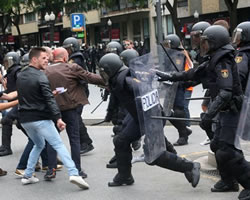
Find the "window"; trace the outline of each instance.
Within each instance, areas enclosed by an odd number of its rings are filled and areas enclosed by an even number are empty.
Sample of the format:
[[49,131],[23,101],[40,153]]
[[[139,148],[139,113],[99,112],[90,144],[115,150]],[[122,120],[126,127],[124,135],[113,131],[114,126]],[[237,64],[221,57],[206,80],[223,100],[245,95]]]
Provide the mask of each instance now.
[[167,34],[173,34],[174,30],[173,32],[173,24],[171,15],[167,16]]
[[33,13],[29,13],[25,14],[25,23],[33,22],[36,21],[36,16],[34,12]]
[[188,0],[177,0],[177,7],[184,7],[188,6]]

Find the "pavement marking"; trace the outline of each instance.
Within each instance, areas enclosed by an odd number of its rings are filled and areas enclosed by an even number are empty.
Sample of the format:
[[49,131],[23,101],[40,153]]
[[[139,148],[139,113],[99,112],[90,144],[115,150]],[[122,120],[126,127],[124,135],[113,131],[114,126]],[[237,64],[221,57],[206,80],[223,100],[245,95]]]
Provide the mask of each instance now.
[[207,151],[202,151],[198,152],[193,152],[188,154],[184,154],[180,155],[180,157],[185,158],[191,156],[198,156],[209,152]]

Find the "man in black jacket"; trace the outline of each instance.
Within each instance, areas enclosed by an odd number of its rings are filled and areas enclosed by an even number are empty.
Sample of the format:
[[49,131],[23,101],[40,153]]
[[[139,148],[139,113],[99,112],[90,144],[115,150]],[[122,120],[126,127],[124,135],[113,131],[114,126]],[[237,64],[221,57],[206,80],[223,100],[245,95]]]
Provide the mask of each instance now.
[[56,121],[57,126],[60,130],[64,129],[66,125],[62,120],[60,111],[57,105],[50,87],[49,82],[45,74],[40,70],[45,68],[48,64],[48,59],[46,51],[44,48],[37,47],[32,49],[29,54],[30,64],[21,71],[17,79],[17,88],[19,104],[19,113],[20,123],[34,143],[35,144],[30,154],[26,170],[24,176],[21,181],[24,184],[38,183],[39,179],[33,176],[35,166],[41,152],[45,145],[45,140],[57,151],[68,171],[70,182],[77,185],[83,189],[88,189],[89,187],[87,183],[79,175],[79,173],[74,164],[69,153],[64,145],[52,120]]

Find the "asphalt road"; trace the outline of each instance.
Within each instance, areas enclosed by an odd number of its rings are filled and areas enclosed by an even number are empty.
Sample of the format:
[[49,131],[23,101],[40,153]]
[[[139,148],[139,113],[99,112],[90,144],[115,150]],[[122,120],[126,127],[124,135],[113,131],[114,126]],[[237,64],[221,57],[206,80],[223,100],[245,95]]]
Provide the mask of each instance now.
[[[67,173],[65,169],[57,173],[56,179],[50,182],[43,181],[44,173],[40,172],[35,173],[40,180],[40,183],[23,186],[20,179],[15,176],[14,173],[18,160],[27,141],[26,137],[18,130],[14,128],[12,139],[12,145],[13,155],[4,157],[0,157],[0,167],[8,171],[8,175],[0,178],[0,200],[44,200],[49,199],[58,200],[76,200],[80,199],[95,200],[154,200],[152,199],[161,200],[217,200],[233,200],[237,199],[238,193],[211,193],[210,188],[218,180],[218,176],[202,172],[200,182],[198,186],[194,188],[188,183],[183,174],[175,172],[154,166],[149,166],[142,162],[133,164],[133,175],[135,179],[135,184],[131,186],[126,186],[113,188],[109,188],[107,184],[117,172],[113,169],[108,169],[105,167],[108,161],[113,155],[113,148],[111,135],[112,133],[112,126],[99,126],[97,127],[88,127],[88,131],[94,142],[95,149],[87,155],[81,157],[82,163],[82,168],[87,172],[88,176],[86,180],[90,186],[89,190],[83,191],[69,183]],[[198,144],[205,139],[204,132],[197,126],[192,126],[193,133],[190,137],[188,146],[176,147],[179,154],[189,159],[196,159],[207,154],[209,147]],[[165,133],[171,142],[175,142],[177,138],[177,131],[170,125],[165,128]],[[68,147],[68,143],[67,134],[64,132],[60,134]],[[133,154],[137,156],[141,154],[141,149]]]

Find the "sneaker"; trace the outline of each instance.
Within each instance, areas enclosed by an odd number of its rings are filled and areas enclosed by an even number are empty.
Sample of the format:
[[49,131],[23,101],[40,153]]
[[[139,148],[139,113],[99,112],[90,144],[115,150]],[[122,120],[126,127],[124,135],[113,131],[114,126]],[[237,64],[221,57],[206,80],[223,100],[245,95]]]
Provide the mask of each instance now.
[[21,180],[22,184],[24,185],[31,184],[39,182],[39,179],[33,176],[29,178],[24,176]]
[[70,182],[74,184],[83,189],[88,189],[89,187],[89,185],[83,180],[81,176],[70,176],[69,179]]
[[44,176],[44,180],[49,181],[50,181],[54,178],[56,178],[56,169],[52,168],[54,169],[48,169],[45,175]]
[[93,150],[94,148],[95,147],[91,144],[82,144],[81,147],[80,154],[82,155],[87,153]]
[[61,171],[63,167],[63,165],[59,164],[57,164],[56,171]]
[[15,174],[15,175],[22,178],[24,175],[25,170],[23,169],[16,169]]
[[[23,178],[23,177],[25,173],[25,169],[16,169],[16,170],[14,174],[19,177],[22,178]],[[36,177],[36,175],[37,174],[33,173],[33,176]]]
[[204,141],[199,144],[202,145],[202,146],[210,144],[210,139],[207,137]]

